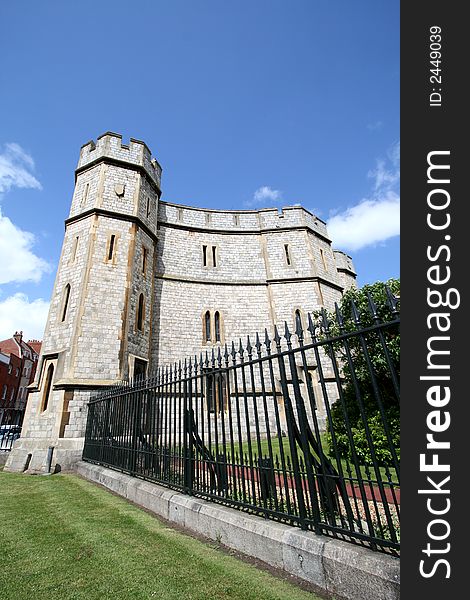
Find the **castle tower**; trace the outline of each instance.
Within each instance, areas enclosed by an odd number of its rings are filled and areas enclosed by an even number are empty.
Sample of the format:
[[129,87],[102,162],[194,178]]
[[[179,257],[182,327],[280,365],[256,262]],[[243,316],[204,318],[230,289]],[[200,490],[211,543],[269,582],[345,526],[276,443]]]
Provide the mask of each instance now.
[[150,342],[152,334],[153,290],[158,204],[160,196],[161,167],[143,142],[131,139],[129,145],[124,145],[120,135],[109,132],[81,147],[70,214],[65,223],[65,235],[51,302],[37,374],[29,398],[21,436],[11,453],[6,466],[7,470],[43,471],[56,464],[66,469],[81,457],[86,419],[86,404],[91,394],[102,387],[147,372],[150,355]]

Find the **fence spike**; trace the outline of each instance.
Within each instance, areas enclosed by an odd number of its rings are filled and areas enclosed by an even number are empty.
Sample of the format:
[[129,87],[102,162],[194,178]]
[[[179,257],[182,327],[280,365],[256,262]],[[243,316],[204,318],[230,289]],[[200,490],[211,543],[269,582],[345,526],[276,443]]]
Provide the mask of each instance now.
[[220,345],[219,347],[218,345],[217,360],[219,368],[221,368],[222,364],[222,358]]
[[321,324],[325,334],[329,335],[330,331],[328,316],[328,315],[324,307],[321,310],[321,316],[322,320]]
[[343,315],[337,303],[335,301],[335,310],[336,320],[339,327],[342,332],[344,329],[344,320]]
[[387,297],[387,301],[391,309],[393,316],[397,316],[399,312],[398,309],[398,298],[393,294],[388,285],[386,285],[385,288]]
[[250,342],[250,338],[248,334],[247,338],[247,342],[246,349],[249,357],[251,360],[252,353],[252,349],[253,349]]
[[215,352],[214,348],[212,348],[211,353],[211,365],[212,369],[215,369]]
[[308,313],[308,328],[307,328],[310,333],[312,340],[315,341],[316,337],[315,325],[314,325],[311,313]]
[[351,308],[353,319],[357,327],[359,327],[361,323],[361,321],[358,309],[353,299],[351,299]]
[[276,344],[276,346],[280,348],[281,337],[279,335],[277,325],[274,325],[274,340]]
[[284,336],[287,342],[289,348],[290,346],[291,348],[291,337],[292,337],[288,327],[287,321],[284,321],[284,325],[285,329]]
[[267,328],[265,328],[265,339],[264,343],[268,351],[270,350],[271,341],[269,337]]
[[236,359],[236,353],[234,341],[232,339],[232,346],[231,353],[233,361],[234,363]]
[[369,309],[374,320],[377,324],[380,320],[380,319],[377,312],[377,306],[369,291],[367,291],[367,297],[368,301]]
[[258,332],[256,332],[256,337],[255,346],[257,350],[258,355],[262,354],[261,353],[261,348],[262,344],[261,344]]

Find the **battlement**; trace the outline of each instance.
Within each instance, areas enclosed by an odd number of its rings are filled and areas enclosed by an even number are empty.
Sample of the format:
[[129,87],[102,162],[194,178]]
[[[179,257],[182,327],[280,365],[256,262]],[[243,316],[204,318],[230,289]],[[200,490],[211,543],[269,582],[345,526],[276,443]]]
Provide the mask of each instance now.
[[92,163],[103,157],[143,167],[151,179],[161,188],[161,176],[162,168],[156,159],[152,157],[151,152],[147,145],[142,141],[131,138],[128,145],[122,143],[122,135],[111,132],[106,132],[97,138],[96,142],[92,140],[88,142],[81,147],[79,161],[76,169],[80,169]]
[[283,207],[282,209],[268,208],[253,210],[227,210],[207,209],[160,201],[159,205],[158,218],[160,224],[173,224],[184,227],[212,230],[233,230],[234,233],[248,231],[256,232],[267,230],[303,227],[308,227],[323,237],[328,238],[328,234],[325,223],[300,205]]
[[345,271],[355,276],[356,276],[356,272],[351,257],[342,251],[338,250],[333,250],[334,254],[337,268],[339,270]]

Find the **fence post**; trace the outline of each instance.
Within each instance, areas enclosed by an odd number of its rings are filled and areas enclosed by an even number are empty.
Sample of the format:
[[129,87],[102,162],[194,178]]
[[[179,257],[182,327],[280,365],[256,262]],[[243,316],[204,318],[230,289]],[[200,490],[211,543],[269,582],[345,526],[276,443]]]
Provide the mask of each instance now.
[[[274,328],[274,339],[276,346],[282,392],[284,397],[286,412],[286,420],[288,437],[294,475],[294,479],[298,504],[301,529],[307,529],[307,524],[306,522],[307,514],[304,495],[302,478],[300,472],[300,468],[295,437],[295,430],[293,410],[287,384],[288,379],[285,366],[281,345],[281,339],[278,332],[277,325]],[[315,532],[321,533],[317,519],[315,521]]]
[[[193,448],[192,439],[192,422],[193,420],[192,409],[190,409],[191,395],[191,379],[188,384],[186,369],[186,363],[185,366],[185,379],[183,387],[184,391],[184,414],[183,425],[184,429],[183,434],[184,475],[184,487],[185,491],[188,495],[192,494],[193,479],[192,466],[192,446]],[[189,368],[189,375],[191,378],[191,362]],[[189,388],[189,398],[188,395],[188,386]]]
[[134,405],[132,413],[134,420],[132,430],[133,431],[132,438],[132,444],[131,467],[131,474],[135,476],[137,472],[137,464],[138,444],[139,428],[141,417],[141,395],[139,391],[135,391],[132,395],[132,400]]

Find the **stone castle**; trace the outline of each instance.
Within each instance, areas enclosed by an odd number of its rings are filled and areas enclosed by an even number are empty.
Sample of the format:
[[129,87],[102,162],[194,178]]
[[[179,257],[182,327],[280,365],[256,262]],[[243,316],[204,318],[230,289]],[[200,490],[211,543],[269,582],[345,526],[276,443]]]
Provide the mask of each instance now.
[[65,223],[65,235],[37,372],[28,401],[21,438],[16,441],[5,469],[38,472],[56,464],[68,469],[81,457],[88,400],[96,391],[117,382],[152,372],[155,368],[224,344],[284,323],[294,324],[296,319],[323,306],[331,310],[345,289],[355,285],[355,272],[350,256],[332,249],[325,223],[301,206],[235,211],[204,209],[161,201],[161,168],[144,142],[133,139],[125,146],[120,135],[109,132],[81,147],[70,214]]

